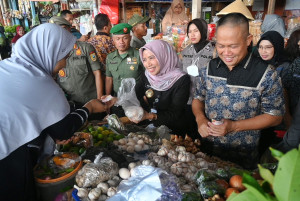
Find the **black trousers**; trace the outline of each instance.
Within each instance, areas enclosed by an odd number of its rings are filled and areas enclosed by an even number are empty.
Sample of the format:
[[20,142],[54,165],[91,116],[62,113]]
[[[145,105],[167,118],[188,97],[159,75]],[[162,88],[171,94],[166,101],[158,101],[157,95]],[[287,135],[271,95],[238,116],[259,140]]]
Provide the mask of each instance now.
[[33,172],[34,165],[36,164],[39,154],[39,150],[36,148],[29,147],[25,144],[13,152],[8,156],[0,161],[0,200],[11,201],[36,201],[36,197],[35,184]]

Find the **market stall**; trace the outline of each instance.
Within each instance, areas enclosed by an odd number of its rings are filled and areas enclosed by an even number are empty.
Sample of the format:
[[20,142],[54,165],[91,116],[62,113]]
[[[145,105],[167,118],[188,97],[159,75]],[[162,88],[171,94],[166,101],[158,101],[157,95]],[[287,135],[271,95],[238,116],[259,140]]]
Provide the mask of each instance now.
[[[107,122],[91,122],[79,132],[75,133],[75,137],[67,144],[57,146],[55,154],[48,158],[36,168],[35,173],[39,191],[44,200],[54,199],[58,194],[60,198],[68,194],[59,194],[61,190],[71,188],[73,200],[129,200],[134,197],[139,200],[226,200],[236,200],[243,199],[258,200],[264,196],[264,201],[279,198],[285,194],[291,196],[290,200],[299,196],[299,192],[293,192],[293,188],[297,188],[297,181],[292,177],[299,174],[299,151],[293,150],[284,156],[277,151],[273,150],[274,156],[279,159],[279,163],[265,164],[259,165],[257,170],[246,170],[234,163],[210,156],[202,152],[200,139],[194,141],[188,136],[183,137],[171,134],[169,129],[164,126],[151,130],[142,126],[130,125],[126,119],[119,119],[114,115],[110,115]],[[290,183],[286,193],[281,188],[285,183]],[[282,176],[287,177],[281,182]],[[280,170],[275,171],[279,165]],[[235,196],[230,196],[233,191]]]

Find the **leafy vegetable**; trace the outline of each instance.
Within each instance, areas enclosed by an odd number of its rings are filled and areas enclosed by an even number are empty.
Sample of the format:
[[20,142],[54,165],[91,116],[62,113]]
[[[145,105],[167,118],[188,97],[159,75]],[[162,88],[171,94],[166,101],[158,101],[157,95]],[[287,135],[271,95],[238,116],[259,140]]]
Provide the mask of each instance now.
[[[280,160],[274,177],[271,171],[259,165],[259,171],[261,176],[264,180],[261,187],[259,184],[253,177],[247,174],[243,174],[243,184],[247,189],[239,194],[234,194],[229,197],[228,201],[246,201],[250,200],[269,201],[292,201],[299,200],[300,196],[300,149],[294,149],[285,154],[285,155],[279,151],[271,149],[272,155]],[[274,192],[272,192],[272,185],[273,189]]]

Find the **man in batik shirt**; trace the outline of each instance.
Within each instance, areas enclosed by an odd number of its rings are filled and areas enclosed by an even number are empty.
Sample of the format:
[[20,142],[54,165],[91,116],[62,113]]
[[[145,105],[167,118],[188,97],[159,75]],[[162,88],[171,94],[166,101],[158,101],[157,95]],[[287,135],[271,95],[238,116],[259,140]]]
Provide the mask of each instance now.
[[220,157],[226,160],[230,160],[239,164],[246,168],[255,168],[258,161],[258,145],[260,137],[260,130],[268,127],[275,126],[281,123],[284,112],[284,102],[282,88],[280,80],[275,69],[250,53],[252,37],[249,33],[249,24],[247,18],[243,15],[239,13],[233,13],[225,16],[218,21],[216,37],[216,47],[219,57],[210,61],[209,66],[200,71],[192,107],[198,126],[198,131],[202,137],[202,149],[209,153]]

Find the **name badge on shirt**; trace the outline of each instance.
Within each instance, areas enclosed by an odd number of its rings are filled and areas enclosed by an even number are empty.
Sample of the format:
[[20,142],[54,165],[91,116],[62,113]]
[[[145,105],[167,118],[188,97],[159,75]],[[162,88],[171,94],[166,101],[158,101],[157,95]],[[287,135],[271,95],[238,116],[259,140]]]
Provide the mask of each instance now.
[[187,69],[187,73],[192,76],[194,76],[194,77],[199,75],[198,67],[195,65],[190,65],[192,66],[188,66]]

